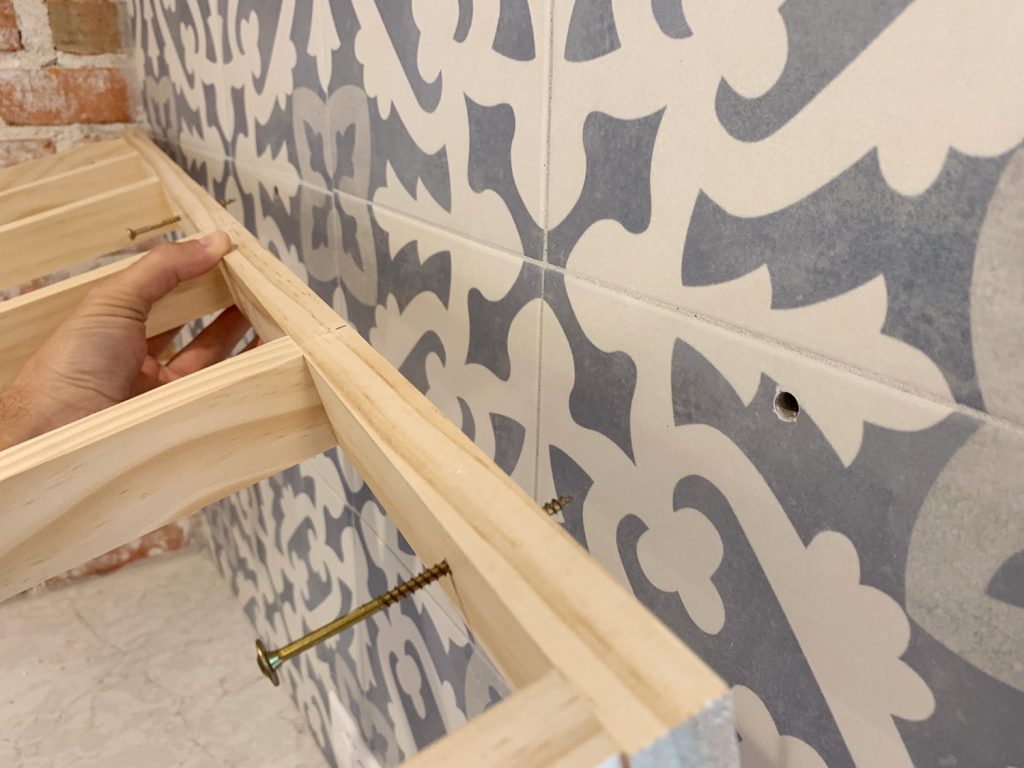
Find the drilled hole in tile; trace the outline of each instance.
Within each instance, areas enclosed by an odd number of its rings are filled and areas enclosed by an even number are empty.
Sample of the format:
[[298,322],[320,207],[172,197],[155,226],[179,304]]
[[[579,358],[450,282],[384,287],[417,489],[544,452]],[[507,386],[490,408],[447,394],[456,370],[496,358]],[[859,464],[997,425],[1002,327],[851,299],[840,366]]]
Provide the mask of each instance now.
[[796,397],[792,394],[781,390],[774,399],[773,408],[777,416],[782,420],[787,422],[791,422],[795,421],[800,412],[800,407]]

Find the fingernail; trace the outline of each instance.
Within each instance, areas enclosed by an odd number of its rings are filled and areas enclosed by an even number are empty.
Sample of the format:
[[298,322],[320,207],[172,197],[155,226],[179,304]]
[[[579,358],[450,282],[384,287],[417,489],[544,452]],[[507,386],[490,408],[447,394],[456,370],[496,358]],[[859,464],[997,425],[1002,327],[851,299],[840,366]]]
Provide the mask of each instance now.
[[199,242],[204,248],[208,248],[213,245],[214,245],[218,238],[218,233],[215,232],[207,235],[201,238]]

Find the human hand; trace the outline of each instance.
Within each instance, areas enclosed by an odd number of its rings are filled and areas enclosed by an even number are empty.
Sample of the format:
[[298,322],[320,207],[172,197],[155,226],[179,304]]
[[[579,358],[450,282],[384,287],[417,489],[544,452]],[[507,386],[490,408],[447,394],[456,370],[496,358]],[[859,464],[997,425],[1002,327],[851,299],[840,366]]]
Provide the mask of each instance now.
[[226,358],[250,326],[237,307],[227,309],[191,343],[164,365],[157,358],[173,340],[177,329],[146,339],[146,320],[153,304],[182,282],[200,276],[214,267],[233,245],[225,232],[215,232],[197,241],[158,245],[132,266],[96,286],[25,364],[14,381],[0,394],[0,450],[93,413]]

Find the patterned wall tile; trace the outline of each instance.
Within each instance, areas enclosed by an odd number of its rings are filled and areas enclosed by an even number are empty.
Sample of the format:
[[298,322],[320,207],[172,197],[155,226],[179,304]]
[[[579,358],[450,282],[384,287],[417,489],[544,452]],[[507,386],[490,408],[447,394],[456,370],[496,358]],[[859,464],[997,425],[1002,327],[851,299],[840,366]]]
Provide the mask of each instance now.
[[[383,354],[531,494],[534,486],[541,293],[539,266],[392,212],[377,210],[351,197],[260,177],[232,161],[219,164],[194,150],[183,151],[181,161],[216,194],[237,198],[230,206],[275,254],[366,336]],[[354,596],[341,606],[332,592],[353,589],[350,577],[336,560],[346,558],[345,527],[358,527],[369,573],[366,594],[380,592],[423,567],[347,457],[335,450],[291,470],[209,513],[218,560],[241,595],[261,594],[265,622],[247,598],[249,618],[276,643],[291,638],[359,604]],[[355,647],[339,642],[316,652],[315,660],[301,662],[288,678],[294,696],[309,716],[324,752],[343,766],[345,758],[333,755],[331,744],[361,739],[384,765],[394,764],[481,711],[508,692],[504,682],[446,600],[434,600],[424,611],[387,623]],[[364,250],[344,233],[357,224],[345,216],[339,205],[364,205],[373,236]],[[331,715],[332,706],[354,714],[361,730],[343,737],[330,731],[346,719]],[[238,581],[260,567],[271,571],[270,581],[258,580],[253,592],[240,589]],[[345,663],[365,684],[358,690],[337,665]],[[252,530],[232,545],[226,541],[238,527]],[[373,303],[368,314],[357,299],[367,295]],[[249,507],[251,517],[239,519],[234,510]],[[289,617],[284,624],[274,618],[278,612]],[[296,589],[305,596],[300,604],[294,600]]]
[[[1024,489],[1012,467],[1020,463],[1024,434],[897,391],[786,350],[573,278],[548,273],[545,282],[539,485],[540,496],[568,495],[574,499],[561,516],[566,529],[732,684],[745,765],[830,766],[861,765],[940,765],[952,755],[957,765],[1010,765],[1024,753],[1024,738],[1008,722],[1024,713],[1024,682],[1018,678],[1021,576],[1024,522],[1013,496]],[[998,701],[998,713],[963,705],[983,697]]]
[[200,0],[185,4],[156,0],[139,0],[133,4],[133,25],[141,84],[143,106],[150,126],[156,136],[179,145],[188,145],[220,157],[226,156],[226,132],[222,127],[223,121],[232,119],[224,78],[224,53],[219,43],[219,20],[213,0]]
[[[148,118],[175,158],[217,195],[289,266],[536,498],[574,497],[559,518],[570,532],[733,685],[746,765],[767,768],[934,765],[991,768],[1024,764],[1020,635],[1024,632],[1024,518],[1018,468],[1024,456],[1021,242],[1024,238],[1023,9],[1012,0],[973,6],[942,0],[819,1],[589,0],[317,0],[279,4],[136,0],[135,24]],[[277,641],[331,617],[421,566],[348,458],[333,450],[222,503],[210,517],[217,558],[261,634]],[[287,681],[330,761],[355,744],[362,760],[393,764],[505,694],[505,686],[448,603],[425,597],[292,665]]]
[[229,3],[221,0],[218,6],[221,44],[224,51],[224,77],[233,120],[225,122],[228,155],[240,165],[258,169],[261,176],[291,178],[297,173],[302,183],[325,190],[333,188],[324,182],[325,170],[329,163],[328,148],[324,139],[329,130],[325,103],[327,85],[323,35],[328,25],[325,3],[318,0],[303,0],[272,5],[256,0]]
[[394,210],[509,251],[540,258],[548,68],[544,47],[548,38],[549,0],[518,0],[489,3],[347,0],[330,4],[335,27],[327,32],[327,47],[332,59],[331,92],[328,108],[336,164],[331,168],[336,188],[371,200],[379,207]]
[[[1020,242],[1009,211],[1020,217],[1019,163],[1024,152],[1024,49],[1016,42],[1024,27],[1024,9],[1009,3],[992,4],[970,19],[971,34],[961,34],[964,10],[951,3],[736,2],[715,10],[698,2],[652,4],[561,0],[555,3],[548,258],[555,265],[838,361],[931,397],[984,408],[972,350],[977,251],[994,240]],[[1016,346],[1017,335],[1000,331],[991,347]],[[1008,288],[997,297],[999,306],[1020,306],[1019,298]],[[673,6],[672,26],[662,7]]]
[[[395,530],[372,501],[357,512],[337,494],[315,465],[330,461],[322,456],[259,484],[207,512],[216,560],[244,605],[259,637],[278,646],[352,609],[422,569],[422,562],[397,540]],[[440,588],[432,587],[371,618],[282,667],[282,680],[313,726],[314,735],[331,765],[349,765],[350,755],[335,752],[340,719],[330,711],[337,701],[357,727],[349,737],[362,743],[382,765],[393,765],[488,706],[507,692],[500,675],[477,649]]]

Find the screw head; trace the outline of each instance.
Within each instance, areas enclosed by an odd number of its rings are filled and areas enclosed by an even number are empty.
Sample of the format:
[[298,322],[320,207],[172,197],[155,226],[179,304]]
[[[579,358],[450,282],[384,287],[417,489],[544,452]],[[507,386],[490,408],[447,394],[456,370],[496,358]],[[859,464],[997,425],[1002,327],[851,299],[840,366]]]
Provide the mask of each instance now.
[[273,662],[277,657],[272,658],[268,655],[267,650],[261,640],[257,639],[256,642],[258,666],[264,675],[272,682],[274,686],[279,686],[279,679],[276,668]]

